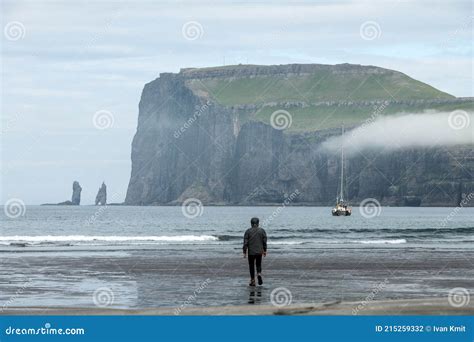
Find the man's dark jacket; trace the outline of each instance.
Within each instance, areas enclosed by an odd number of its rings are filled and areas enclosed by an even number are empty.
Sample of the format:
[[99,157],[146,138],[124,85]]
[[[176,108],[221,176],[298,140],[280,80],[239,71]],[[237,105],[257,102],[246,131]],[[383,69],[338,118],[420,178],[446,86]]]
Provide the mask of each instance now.
[[266,233],[264,229],[259,227],[252,227],[247,230],[244,235],[243,251],[244,253],[248,252],[248,255],[260,255],[267,251],[267,237]]

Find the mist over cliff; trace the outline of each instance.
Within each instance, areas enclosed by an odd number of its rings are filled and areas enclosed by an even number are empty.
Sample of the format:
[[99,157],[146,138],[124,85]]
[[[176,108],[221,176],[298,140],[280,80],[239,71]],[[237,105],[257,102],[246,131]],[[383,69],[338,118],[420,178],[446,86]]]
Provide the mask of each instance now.
[[474,121],[474,114],[463,111],[454,111],[449,113],[443,112],[407,113],[391,116],[381,116],[372,121],[368,120],[361,125],[345,133],[344,137],[332,137],[321,144],[321,151],[338,152],[343,144],[348,157],[369,150],[376,150],[391,151],[401,149],[438,147],[448,147],[462,145],[474,145],[474,130],[470,123]]
[[[296,65],[256,66],[251,65],[182,70],[178,74],[165,73],[145,86],[139,106],[138,128],[132,144],[132,171],[125,203],[132,205],[173,204],[195,197],[204,203],[225,204],[265,204],[280,203],[291,197],[291,204],[333,205],[337,191],[340,168],[341,124],[347,127],[346,144],[355,148],[346,158],[346,196],[353,204],[371,196],[388,205],[456,205],[473,190],[474,151],[469,136],[472,131],[473,99],[458,99],[398,72],[371,66],[349,65]],[[449,123],[459,125],[459,113],[466,113],[468,122],[461,129],[449,127]],[[385,148],[393,145],[393,138],[398,142],[399,148]]]

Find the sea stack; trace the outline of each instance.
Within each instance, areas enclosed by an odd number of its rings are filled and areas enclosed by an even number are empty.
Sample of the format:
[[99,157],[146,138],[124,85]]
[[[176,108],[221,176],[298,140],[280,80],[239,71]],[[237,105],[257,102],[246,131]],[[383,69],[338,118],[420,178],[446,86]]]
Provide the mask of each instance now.
[[81,195],[82,188],[79,183],[78,181],[74,181],[73,184],[73,192],[71,200],[72,205],[80,205]]
[[105,184],[105,182],[103,182],[97,193],[95,201],[95,205],[106,205],[107,195],[107,188]]

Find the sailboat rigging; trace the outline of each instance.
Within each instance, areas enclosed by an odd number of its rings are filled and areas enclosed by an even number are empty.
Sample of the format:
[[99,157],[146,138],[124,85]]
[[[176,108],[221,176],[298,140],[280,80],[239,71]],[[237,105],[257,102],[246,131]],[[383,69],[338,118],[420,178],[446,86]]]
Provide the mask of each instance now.
[[341,138],[342,136],[341,157],[341,164],[340,187],[340,192],[336,199],[336,204],[332,211],[332,216],[350,216],[352,212],[352,207],[348,206],[344,199],[344,138],[344,126],[342,126],[342,133]]

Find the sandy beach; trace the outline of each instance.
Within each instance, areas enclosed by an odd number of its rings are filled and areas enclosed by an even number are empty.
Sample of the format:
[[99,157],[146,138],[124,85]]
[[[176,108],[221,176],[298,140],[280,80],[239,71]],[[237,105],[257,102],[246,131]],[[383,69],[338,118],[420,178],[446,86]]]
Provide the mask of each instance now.
[[[451,306],[447,298],[453,288],[473,289],[474,285],[474,271],[472,267],[474,251],[457,252],[448,250],[372,248],[366,251],[358,249],[321,249],[308,255],[272,250],[264,261],[264,285],[256,288],[247,286],[248,277],[246,261],[238,249],[213,257],[204,249],[190,256],[180,250],[157,251],[153,249],[122,251],[80,251],[51,255],[43,250],[18,253],[2,260],[3,274],[0,278],[0,290],[3,307],[2,314],[45,314],[74,315],[85,314],[189,315],[320,314],[324,315],[409,314],[474,314],[473,303],[467,301],[460,307]],[[275,291],[281,296],[275,300]],[[275,301],[283,307],[274,305]]]
[[[372,301],[368,304],[361,302],[332,302],[316,304],[307,304],[291,305],[280,308],[270,305],[249,305],[214,307],[189,307],[182,311],[180,315],[305,315],[419,315],[474,315],[474,306],[472,302],[460,308],[452,307],[446,298],[425,298],[426,299]],[[58,307],[10,307],[2,312],[3,315],[176,315],[174,309],[170,308],[127,309],[87,308]],[[362,305],[364,309],[354,314],[354,309]]]

